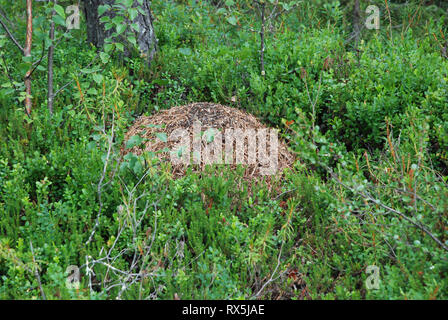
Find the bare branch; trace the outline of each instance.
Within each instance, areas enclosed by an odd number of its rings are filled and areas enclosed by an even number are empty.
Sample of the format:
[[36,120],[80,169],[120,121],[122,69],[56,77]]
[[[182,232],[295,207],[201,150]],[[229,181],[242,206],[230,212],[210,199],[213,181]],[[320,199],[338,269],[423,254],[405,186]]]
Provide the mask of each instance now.
[[[113,110],[112,117],[112,122],[111,135],[108,139],[108,148],[106,157],[103,169],[102,175],[97,186],[97,191],[99,204],[99,208],[94,227],[88,240],[85,244],[87,246],[93,239],[93,237],[99,224],[99,219],[101,215],[102,211],[103,204],[102,200],[103,182],[105,178],[107,171],[108,166],[110,159],[113,144],[114,136],[115,132],[114,131],[115,122],[114,111]],[[106,130],[104,127],[104,134],[106,134],[105,130]]]
[[0,18],[0,23],[5,30],[11,40],[22,53],[24,53],[24,48],[23,48],[12,34],[4,22]]
[[283,272],[274,279],[274,275],[275,275],[280,265],[281,261],[281,256],[283,248],[284,242],[284,240],[281,245],[280,252],[279,252],[277,260],[277,264],[271,276],[268,280],[261,288],[252,298],[253,299],[254,299],[260,296],[263,291],[268,284],[276,280],[286,272],[286,271]]
[[38,270],[38,266],[35,259],[34,251],[31,239],[30,242],[30,247],[32,255],[32,258],[34,266],[34,273],[39,286],[43,301],[44,300],[46,300],[46,298],[42,285],[40,277]]
[[324,165],[332,177],[334,181],[335,181],[339,184],[352,192],[361,196],[365,199],[371,201],[392,213],[394,213],[413,225],[424,232],[440,246],[445,250],[448,251],[448,247],[440,240],[429,230],[422,224],[414,221],[403,213],[384,204],[379,200],[374,198],[368,193],[355,190],[346,184],[342,182],[339,178],[331,169]]

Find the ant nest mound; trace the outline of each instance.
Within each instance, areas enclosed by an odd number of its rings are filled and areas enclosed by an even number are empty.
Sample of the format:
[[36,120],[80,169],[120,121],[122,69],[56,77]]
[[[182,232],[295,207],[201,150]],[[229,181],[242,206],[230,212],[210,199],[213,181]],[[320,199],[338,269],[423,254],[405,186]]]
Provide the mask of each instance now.
[[295,160],[295,155],[289,151],[285,143],[279,139],[277,130],[265,126],[252,115],[237,109],[213,103],[194,103],[186,105],[173,107],[151,116],[142,116],[130,127],[125,136],[125,142],[121,150],[122,156],[131,152],[139,156],[146,151],[152,153],[163,162],[170,162],[173,178],[183,177],[190,166],[194,172],[202,172],[210,164],[220,167],[224,166],[234,170],[240,165],[244,168],[243,178],[248,181],[266,177],[268,181],[273,177],[281,177],[284,169],[292,167]]

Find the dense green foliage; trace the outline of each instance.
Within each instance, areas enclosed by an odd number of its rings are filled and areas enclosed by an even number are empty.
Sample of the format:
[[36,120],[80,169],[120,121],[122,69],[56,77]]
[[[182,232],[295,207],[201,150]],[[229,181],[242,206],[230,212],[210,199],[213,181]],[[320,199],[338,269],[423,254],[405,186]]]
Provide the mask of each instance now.
[[[305,1],[278,17],[266,31],[265,76],[260,74],[260,19],[250,1],[221,1],[227,3],[192,1],[152,1],[159,51],[149,68],[139,56],[122,57],[119,50],[110,49],[111,59],[96,59],[95,49],[86,44],[84,29],[67,32],[59,23],[57,30],[62,39],[55,52],[55,89],[72,81],[55,99],[55,112],[51,117],[46,107],[47,73],[45,58],[33,74],[33,112],[30,118],[24,113],[22,80],[29,64],[0,29],[0,299],[39,299],[43,291],[48,299],[174,298],[191,299],[284,298],[301,299],[448,299],[448,254],[442,246],[448,244],[448,60],[440,48],[447,30],[443,4],[401,6],[399,1],[390,4],[392,24],[405,26],[390,30],[384,1],[370,1],[381,8],[381,30],[364,30],[358,47],[348,40],[351,30],[352,1]],[[167,164],[159,163],[149,155],[129,156],[119,163],[124,132],[137,116],[193,101],[212,101],[244,109],[280,131],[292,150],[298,154],[298,162],[271,191],[260,181],[250,192],[240,173],[223,169],[224,175],[190,173],[173,181]],[[32,61],[39,60],[46,39],[51,10],[41,3],[35,6],[35,35]],[[0,1],[12,21],[17,21],[14,33],[25,34],[24,3]],[[78,265],[82,274],[80,290],[66,288],[67,266]],[[369,264],[380,267],[380,289],[368,290],[365,283]],[[139,273],[145,270],[147,277],[135,279],[123,272]]]

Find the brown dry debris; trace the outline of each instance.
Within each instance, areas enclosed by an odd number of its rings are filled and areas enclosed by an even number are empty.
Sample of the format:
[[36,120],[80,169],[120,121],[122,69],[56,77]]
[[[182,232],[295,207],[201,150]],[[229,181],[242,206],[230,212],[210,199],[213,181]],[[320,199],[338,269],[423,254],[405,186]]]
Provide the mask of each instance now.
[[[237,109],[213,103],[193,103],[188,105],[178,106],[160,112],[151,116],[143,116],[137,119],[127,132],[121,150],[122,155],[132,152],[137,155],[143,154],[143,151],[160,152],[155,155],[163,161],[170,161],[170,153],[162,150],[175,150],[174,146],[180,141],[170,141],[169,137],[174,130],[179,128],[187,130],[190,135],[190,142],[193,138],[193,125],[195,121],[200,121],[202,132],[210,128],[215,128],[221,131],[228,129],[267,129],[267,127],[259,121],[252,115]],[[279,139],[278,148],[278,160],[276,177],[281,176],[284,169],[292,166],[295,160],[295,155],[288,150],[286,144]],[[260,172],[262,165],[257,162],[256,164],[245,165],[244,180],[251,181],[263,176]],[[187,168],[182,164],[172,164],[172,173],[174,178],[178,178],[184,176]],[[126,143],[131,137],[137,135],[144,139],[143,145],[130,148],[126,148]],[[194,172],[203,171],[205,166],[203,159],[201,159],[201,165],[191,165]],[[168,137],[166,142],[160,139],[160,133],[164,133],[163,137]],[[231,169],[235,169],[237,164],[227,164]],[[207,143],[202,139],[202,148]],[[269,137],[267,140],[267,148],[269,148]],[[245,151],[245,159],[247,159],[247,150]],[[146,150],[141,150],[144,144]],[[222,137],[224,144],[224,133]],[[245,140],[245,145],[247,149],[247,145]],[[270,180],[269,176],[266,180]]]

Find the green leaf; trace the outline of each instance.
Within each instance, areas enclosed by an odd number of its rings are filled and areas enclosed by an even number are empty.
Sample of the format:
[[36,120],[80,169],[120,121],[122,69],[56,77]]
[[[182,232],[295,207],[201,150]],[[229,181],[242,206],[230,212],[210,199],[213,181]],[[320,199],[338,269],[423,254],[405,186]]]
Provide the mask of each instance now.
[[117,24],[116,31],[116,32],[118,35],[122,33],[126,30],[127,25],[125,24],[119,24],[118,26]]
[[98,8],[98,15],[100,16],[102,15],[111,8],[110,5],[100,5]]
[[178,149],[177,154],[178,158],[181,158],[186,148],[185,146],[182,146]]
[[143,140],[144,139],[137,135],[135,135],[130,138],[129,139],[126,144],[126,148],[128,149],[132,148],[141,144]]
[[114,45],[115,44],[107,43],[104,45],[104,51],[107,53],[111,51],[113,49]]
[[134,36],[130,36],[127,38],[129,39],[127,40],[135,46],[137,45],[136,38]]
[[114,25],[112,23],[108,23],[105,25],[105,29],[106,31],[112,29]]
[[94,75],[93,73],[93,80],[99,85],[101,84],[103,80],[103,76],[100,74],[95,73]]
[[226,14],[227,12],[226,8],[222,7],[223,8],[219,8],[216,12],[218,14]]
[[60,16],[65,20],[66,18],[65,11],[63,7],[57,4],[54,5],[54,10],[56,11],[59,16]]
[[226,18],[227,22],[234,26],[237,24],[237,20],[236,17],[232,16]]
[[129,16],[132,22],[138,15],[138,10],[135,8],[131,8],[128,10]]
[[106,52],[101,52],[100,55],[101,60],[103,63],[107,63],[108,62],[110,57],[109,54],[105,53]]
[[55,15],[53,18],[54,23],[63,27],[66,27],[66,22],[65,18],[64,18],[59,15]]
[[138,158],[134,165],[133,169],[134,173],[138,174],[142,173],[143,169],[143,168],[142,164],[138,160]]
[[121,43],[115,43],[116,48],[120,51],[123,52],[124,50],[124,45]]
[[147,125],[145,125],[141,127],[156,128],[162,128],[162,126],[161,125],[149,124]]
[[102,17],[98,20],[102,23],[110,22],[111,20],[109,16],[104,16]]
[[213,142],[215,137],[214,134],[214,132],[210,130],[211,131],[207,130],[205,133],[206,138],[206,142],[209,143]]
[[166,143],[167,141],[167,134],[163,132],[159,133],[155,133],[156,137],[161,140],[161,141]]
[[118,26],[119,25],[125,25],[124,22],[124,18],[121,16],[117,16],[119,15],[115,16],[112,20],[113,23]]
[[137,32],[141,31],[140,30],[140,28],[138,24],[136,23],[132,23],[131,26],[131,28]]
[[128,8],[131,7],[134,1],[132,0],[122,0],[121,3]]

